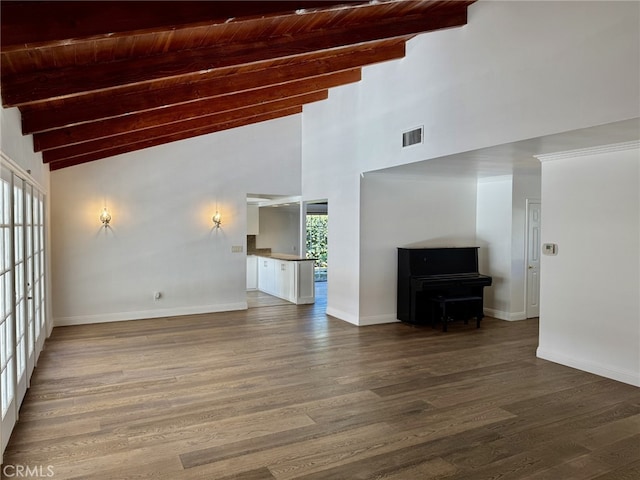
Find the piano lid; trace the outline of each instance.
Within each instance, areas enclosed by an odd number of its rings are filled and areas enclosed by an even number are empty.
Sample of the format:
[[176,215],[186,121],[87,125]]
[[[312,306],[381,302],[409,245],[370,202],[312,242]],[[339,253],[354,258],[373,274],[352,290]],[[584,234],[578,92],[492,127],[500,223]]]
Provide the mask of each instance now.
[[470,273],[478,273],[478,247],[444,247],[442,248],[398,248],[398,257],[399,265],[404,272],[410,276],[439,275],[446,275]]

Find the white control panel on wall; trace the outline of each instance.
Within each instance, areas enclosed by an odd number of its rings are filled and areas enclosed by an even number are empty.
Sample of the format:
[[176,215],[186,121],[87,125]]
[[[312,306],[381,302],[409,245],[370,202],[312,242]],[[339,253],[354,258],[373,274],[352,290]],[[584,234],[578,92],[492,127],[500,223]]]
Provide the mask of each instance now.
[[542,245],[542,253],[545,255],[557,255],[558,248],[557,244],[551,243],[546,243]]

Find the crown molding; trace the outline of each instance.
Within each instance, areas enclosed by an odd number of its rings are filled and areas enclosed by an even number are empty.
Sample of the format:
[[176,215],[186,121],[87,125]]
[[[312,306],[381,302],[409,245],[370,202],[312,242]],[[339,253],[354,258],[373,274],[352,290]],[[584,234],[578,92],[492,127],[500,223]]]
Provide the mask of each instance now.
[[636,149],[640,149],[640,139],[627,142],[606,145],[558,152],[548,154],[534,155],[540,162],[545,162],[592,155],[609,153]]

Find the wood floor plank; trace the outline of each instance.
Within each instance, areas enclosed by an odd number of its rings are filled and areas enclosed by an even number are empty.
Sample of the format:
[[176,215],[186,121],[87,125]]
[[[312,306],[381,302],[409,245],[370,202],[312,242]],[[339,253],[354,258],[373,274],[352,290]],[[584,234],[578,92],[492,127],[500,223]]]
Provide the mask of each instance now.
[[[486,375],[469,376],[456,381],[454,376],[447,377],[451,380],[437,385],[428,386],[421,397],[436,407],[443,407],[461,404],[471,401],[492,403],[497,406],[507,405],[521,400],[530,399],[588,383],[592,383],[598,379],[590,374],[581,375],[570,371],[563,367],[545,369],[541,371],[540,367],[533,364],[515,364],[514,368],[498,369],[493,373],[488,371]],[[510,385],[508,389],[498,387],[506,384]]]
[[598,461],[590,454],[586,454],[536,472],[523,478],[522,480],[555,480],[569,478],[573,480],[591,480],[602,474],[611,471],[610,467]]
[[350,440],[324,451],[313,448],[308,449],[302,454],[293,459],[284,461],[280,460],[269,467],[276,478],[283,479],[297,478],[312,473],[319,472],[336,465],[346,465],[385,453],[390,454],[401,448],[419,444],[459,432],[473,429],[477,427],[495,422],[511,415],[507,412],[496,409],[488,411],[470,408],[465,412],[450,412],[446,414],[440,414],[427,411],[417,415],[404,416],[389,425],[394,425],[394,429],[387,432],[385,436],[377,438],[364,438],[354,443]]
[[394,450],[392,455],[383,452],[378,455],[370,456],[361,460],[340,465],[301,477],[305,480],[318,480],[328,478],[342,479],[347,478],[362,479],[377,478],[413,479],[436,477],[447,477],[457,472],[458,468],[443,460],[439,455],[462,449],[472,449],[496,439],[496,435],[480,427],[444,437],[433,439],[427,439],[419,443],[415,443]]
[[[554,444],[533,448],[523,451],[514,452],[496,457],[480,466],[476,465],[462,465],[460,470],[455,475],[455,480],[476,480],[480,478],[499,478],[503,480],[512,480],[521,479],[559,464],[563,464],[588,453],[588,449],[572,444]],[[444,460],[449,461],[454,465],[458,465],[454,459],[448,459],[445,455]]]
[[[640,414],[620,418],[619,417],[611,418],[611,421],[604,423],[579,434],[576,439],[580,444],[591,450],[609,445],[615,442],[637,434],[640,430]],[[622,410],[626,407],[633,410],[640,408],[639,404],[628,406],[624,404],[620,406]]]
[[613,480],[637,478],[640,467],[640,389],[535,358],[538,330],[537,319],[509,323],[486,317],[481,329],[460,323],[451,325],[450,332],[399,323],[359,328],[326,315],[322,298],[314,305],[279,304],[234,312],[55,328],[42,353],[4,457],[6,465],[51,465],[57,479],[205,479],[274,480],[379,479],[402,480],[426,479]]
[[456,467],[438,457],[427,459],[423,458],[417,459],[408,464],[387,456],[385,464],[372,463],[368,461],[354,462],[346,466],[341,466],[297,478],[304,480],[342,480],[346,479],[355,480],[374,478],[389,480],[404,480],[417,479],[421,480],[440,479],[449,477],[457,471]]
[[411,379],[399,379],[396,383],[381,387],[373,388],[374,392],[382,396],[395,396],[406,393],[412,393],[419,389],[427,388],[432,389],[440,385],[445,385],[450,386],[461,382],[470,381],[472,382],[478,379],[508,371],[519,371],[531,367],[527,362],[504,362],[497,365],[483,366],[471,368],[469,370],[436,376],[430,374],[422,375],[418,372]]
[[616,468],[627,465],[636,463],[640,461],[640,432],[632,437],[625,438],[594,450],[593,455],[597,460],[610,466]]
[[[569,446],[584,447],[585,452],[593,454],[591,450],[583,445],[582,439],[589,437],[589,433],[595,425],[605,424],[620,416],[631,415],[637,411],[635,406],[630,405],[626,408],[613,410],[609,407],[604,406],[595,411],[590,410],[576,415],[559,418],[551,416],[547,418],[539,417],[513,417],[504,421],[489,425],[486,429],[502,433],[498,439],[488,442],[473,450],[458,451],[444,458],[457,465],[461,465],[467,468],[476,469],[512,456],[524,451],[530,451],[552,445],[560,449]],[[618,429],[617,439],[627,439],[622,430]],[[602,464],[602,460],[592,455],[588,460]],[[505,428],[508,424],[508,433],[505,433]],[[605,446],[610,447],[611,442],[607,442]],[[558,460],[558,465],[563,463]],[[512,422],[517,419],[517,423]]]
[[249,469],[255,469],[265,465],[276,478],[293,478],[297,475],[309,474],[313,466],[308,463],[317,457],[322,458],[324,462],[338,461],[346,456],[341,452],[345,449],[350,452],[371,446],[373,439],[386,439],[392,432],[391,427],[385,423],[378,423],[341,430],[336,432],[329,430],[318,432],[310,438],[277,447],[258,450],[245,455],[231,457],[212,462],[187,470],[190,476],[185,478],[219,478],[225,476],[228,472]]
[[602,474],[594,478],[594,480],[637,480],[640,476],[640,461],[620,467],[613,470]]
[[275,479],[275,478],[268,469],[263,467],[261,468],[249,471],[237,473],[230,476],[225,476],[219,480],[271,480]]
[[175,456],[170,456],[154,447],[140,449],[127,449],[108,451],[98,451],[94,457],[88,457],[81,459],[70,459],[65,462],[57,462],[53,464],[55,474],[53,478],[103,480],[138,478],[156,479],[163,478],[177,478],[181,473],[181,464]]

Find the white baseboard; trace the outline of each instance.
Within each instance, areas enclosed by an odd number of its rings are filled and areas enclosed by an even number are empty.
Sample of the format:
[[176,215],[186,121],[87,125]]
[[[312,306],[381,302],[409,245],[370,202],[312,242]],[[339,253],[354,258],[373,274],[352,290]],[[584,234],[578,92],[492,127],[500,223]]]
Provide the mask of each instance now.
[[309,296],[307,297],[299,297],[295,303],[299,305],[304,304],[311,304],[315,303],[315,297],[313,296]]
[[358,317],[331,307],[326,307],[326,314],[336,318],[347,322],[357,326],[359,325],[359,321]]
[[358,325],[362,326],[384,324],[392,323],[396,323],[400,321],[396,318],[396,314],[389,314],[385,315],[378,315],[372,316],[360,317]]
[[357,317],[351,314],[329,307],[327,307],[326,314],[357,326],[365,326],[400,322],[397,319],[395,314],[379,315],[363,317]]
[[627,370],[622,370],[588,360],[571,357],[564,354],[538,347],[536,353],[537,357],[549,361],[591,373],[635,386],[640,387],[640,372],[635,372]]
[[491,317],[503,320],[512,321],[522,320],[526,319],[526,312],[514,312],[516,313],[502,311],[489,308],[484,308],[485,315]]
[[54,317],[54,326],[64,326],[88,324],[103,323],[146,319],[157,318],[220,312],[241,310],[245,310],[249,307],[246,302],[238,302],[238,303],[206,305],[187,307],[181,307],[155,310],[128,312],[121,312],[105,314],[77,316],[69,317]]

